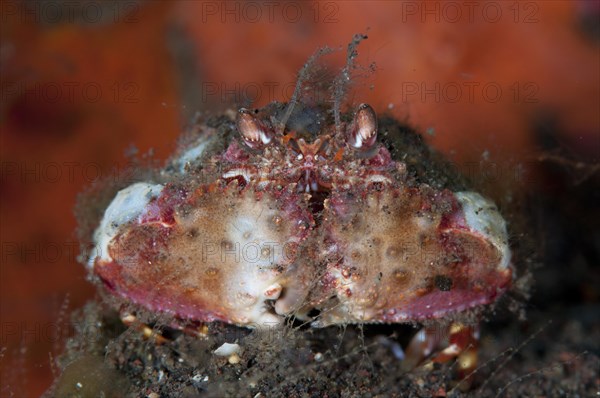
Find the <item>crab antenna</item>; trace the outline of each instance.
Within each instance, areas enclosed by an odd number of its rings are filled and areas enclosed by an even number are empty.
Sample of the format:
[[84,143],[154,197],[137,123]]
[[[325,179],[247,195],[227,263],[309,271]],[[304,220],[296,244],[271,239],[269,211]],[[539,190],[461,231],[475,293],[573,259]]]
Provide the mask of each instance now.
[[354,119],[348,134],[348,143],[354,148],[363,150],[371,148],[375,143],[377,135],[377,117],[372,107],[367,104],[360,104],[354,117]]
[[274,135],[272,130],[259,121],[248,109],[242,108],[238,112],[236,120],[237,128],[243,140],[248,147],[255,149],[261,148],[269,144],[272,140]]
[[308,78],[310,69],[321,56],[331,53],[333,50],[327,47],[323,47],[318,49],[307,61],[298,73],[296,85],[293,94],[289,101],[284,114],[278,125],[278,132],[283,133],[287,122],[293,111],[293,110],[297,103],[303,84]]
[[355,34],[351,43],[348,44],[347,49],[346,64],[338,76],[333,83],[332,92],[333,90],[333,108],[336,131],[339,134],[341,130],[341,105],[351,79],[350,72],[355,68],[354,63],[354,59],[359,55],[356,49],[362,41],[368,38],[368,36],[364,34]]

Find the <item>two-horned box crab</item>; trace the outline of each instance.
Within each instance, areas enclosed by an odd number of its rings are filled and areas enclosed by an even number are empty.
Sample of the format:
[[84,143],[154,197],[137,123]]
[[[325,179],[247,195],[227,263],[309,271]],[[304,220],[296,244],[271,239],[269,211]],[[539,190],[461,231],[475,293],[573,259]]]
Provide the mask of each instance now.
[[415,336],[405,352],[408,368],[428,357],[440,362],[462,355],[461,369],[468,371],[475,365],[477,326],[461,322],[461,314],[474,312],[499,298],[511,285],[513,274],[505,221],[494,204],[476,192],[435,188],[412,175],[400,156],[394,156],[380,139],[383,132],[374,109],[363,103],[347,114],[293,101],[288,104],[274,103],[260,110],[241,109],[221,117],[221,129],[202,124],[193,140],[179,150],[160,173],[160,181],[137,182],[119,191],[107,208],[94,235],[95,250],[88,263],[89,269],[112,294],[156,313],[166,313],[181,321],[207,322],[220,321],[248,328],[280,327],[288,317],[310,321],[314,328],[343,324],[441,322],[447,332],[430,334],[424,329]]

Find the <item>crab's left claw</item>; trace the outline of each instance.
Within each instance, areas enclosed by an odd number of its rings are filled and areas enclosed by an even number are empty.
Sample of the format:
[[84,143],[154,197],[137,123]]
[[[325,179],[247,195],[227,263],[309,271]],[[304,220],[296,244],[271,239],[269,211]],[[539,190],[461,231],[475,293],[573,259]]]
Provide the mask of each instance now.
[[492,202],[473,192],[436,192],[424,186],[417,188],[392,188],[385,191],[369,191],[365,193],[350,191],[336,192],[325,202],[323,252],[330,253],[319,296],[314,297],[311,304],[321,312],[315,326],[345,323],[395,323],[444,319],[451,315],[477,309],[496,300],[510,285],[512,274],[505,222]]

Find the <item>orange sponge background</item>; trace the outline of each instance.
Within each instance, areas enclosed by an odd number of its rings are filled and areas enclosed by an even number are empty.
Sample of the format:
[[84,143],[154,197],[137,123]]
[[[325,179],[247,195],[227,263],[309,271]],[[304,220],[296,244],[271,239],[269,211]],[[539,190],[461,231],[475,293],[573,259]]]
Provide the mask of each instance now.
[[[60,353],[70,327],[69,313],[94,296],[94,287],[86,281],[85,269],[77,260],[78,247],[73,209],[78,192],[103,177],[115,178],[127,168],[126,152],[134,145],[141,154],[153,149],[155,158],[163,159],[175,149],[177,138],[196,111],[222,110],[251,97],[251,107],[289,98],[297,72],[318,47],[328,46],[342,50],[326,57],[336,64],[344,64],[346,45],[356,33],[365,33],[370,37],[359,46],[357,62],[363,67],[348,100],[352,103],[366,102],[416,126],[433,146],[447,154],[462,170],[486,174],[492,196],[506,189],[527,190],[536,184],[536,168],[541,154],[533,126],[549,117],[561,126],[560,143],[576,158],[596,162],[600,151],[600,56],[598,36],[585,23],[598,14],[597,3],[580,1],[500,2],[313,2],[129,1],[18,2],[10,0],[0,3],[0,48],[1,98],[0,109],[1,157],[0,203],[2,256],[0,270],[2,395],[37,396],[49,387],[53,377],[52,360]],[[521,168],[527,169],[528,179],[521,176]]]

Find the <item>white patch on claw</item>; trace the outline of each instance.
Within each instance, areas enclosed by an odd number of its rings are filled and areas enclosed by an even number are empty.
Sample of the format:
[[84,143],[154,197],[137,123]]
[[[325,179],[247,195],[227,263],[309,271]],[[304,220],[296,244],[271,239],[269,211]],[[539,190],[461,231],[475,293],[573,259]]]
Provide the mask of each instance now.
[[281,216],[277,210],[268,208],[253,199],[248,198],[238,205],[235,218],[230,219],[227,224],[226,234],[230,247],[224,248],[223,257],[230,261],[234,260],[238,263],[235,274],[231,275],[229,280],[230,302],[239,314],[243,314],[244,319],[239,319],[238,323],[247,324],[251,327],[263,328],[281,324],[284,318],[273,313],[273,309],[267,301],[278,299],[282,291],[283,276],[278,267],[285,267],[289,264],[289,260],[286,256],[285,249],[286,242],[282,242],[278,231],[271,225],[274,219]]
[[94,234],[94,242],[96,245],[94,250],[88,261],[88,267],[92,268],[97,257],[104,261],[113,261],[108,252],[108,245],[118,232],[121,226],[138,217],[142,212],[147,204],[161,193],[163,186],[159,184],[154,185],[146,183],[136,183],[118,192],[113,200],[106,210],[103,219]]
[[501,259],[498,268],[505,269],[509,266],[511,258],[511,252],[509,247],[506,223],[494,203],[475,192],[468,192],[457,192],[455,196],[461,204],[464,212],[467,223],[471,229],[485,236],[499,251],[501,255]]

